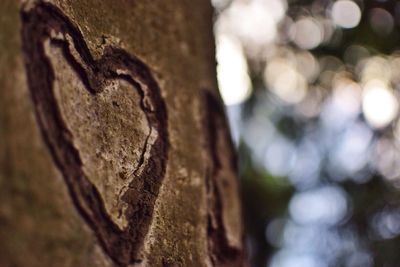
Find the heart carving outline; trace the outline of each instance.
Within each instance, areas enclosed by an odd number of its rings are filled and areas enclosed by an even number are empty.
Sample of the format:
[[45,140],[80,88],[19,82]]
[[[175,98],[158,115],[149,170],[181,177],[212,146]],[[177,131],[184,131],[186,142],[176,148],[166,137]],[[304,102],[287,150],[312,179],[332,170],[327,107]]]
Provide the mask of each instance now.
[[[138,252],[148,231],[153,215],[154,206],[166,169],[168,149],[167,116],[165,104],[161,96],[160,90],[149,69],[143,62],[119,48],[107,47],[100,59],[96,60],[92,56],[78,28],[56,7],[48,3],[40,2],[30,9],[21,12],[22,22],[22,39],[29,90],[34,104],[36,117],[44,139],[50,151],[54,161],[63,176],[74,204],[79,212],[96,235],[103,249],[116,264],[122,266],[141,261],[138,257]],[[45,40],[49,40],[52,44],[61,48],[65,59],[92,95],[101,92],[102,84],[108,80],[123,80],[136,88],[141,98],[140,107],[145,114],[150,126],[158,132],[157,138],[151,146],[149,159],[145,162],[144,157],[147,145],[143,150],[139,162],[143,169],[138,178],[131,182],[129,188],[124,194],[122,198],[129,206],[125,213],[129,225],[121,230],[112,220],[106,210],[100,193],[85,175],[82,169],[82,161],[78,151],[71,142],[71,134],[62,118],[53,90],[55,74],[50,61],[45,55],[44,46]],[[78,62],[69,50],[67,41],[52,37],[52,32],[60,33],[71,37],[74,46],[82,62]]]

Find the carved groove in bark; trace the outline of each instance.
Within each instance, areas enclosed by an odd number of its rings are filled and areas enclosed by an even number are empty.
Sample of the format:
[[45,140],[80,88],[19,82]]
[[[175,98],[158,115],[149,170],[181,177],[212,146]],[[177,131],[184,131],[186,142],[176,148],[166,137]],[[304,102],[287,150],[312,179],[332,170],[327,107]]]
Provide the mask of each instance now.
[[[234,209],[238,207],[224,205],[224,201],[234,204],[233,199],[229,199],[228,191],[233,192],[237,199],[237,194],[236,187],[231,185],[236,185],[235,176],[223,177],[222,172],[228,171],[237,174],[237,168],[235,154],[228,129],[228,125],[225,116],[224,109],[220,101],[210,91],[204,90],[202,92],[203,106],[205,111],[203,115],[203,126],[205,130],[205,145],[207,153],[206,158],[208,158],[208,167],[206,171],[206,185],[208,204],[208,247],[209,253],[213,266],[243,266],[244,262],[244,252],[241,246],[242,238],[242,229],[236,229],[232,231],[235,233],[227,233],[233,229],[227,229],[226,224],[228,223],[224,219],[224,214],[229,208],[236,212],[236,218],[229,218],[229,220],[240,220],[239,216],[240,211]],[[230,242],[229,238],[229,234],[238,235],[237,242]],[[221,151],[219,143],[222,142],[228,151]],[[221,160],[229,155],[227,164],[223,164]]]
[[[138,252],[142,245],[152,219],[154,206],[165,173],[168,147],[166,108],[159,89],[148,68],[138,59],[130,55],[120,48],[107,47],[99,60],[93,58],[79,30],[58,8],[46,3],[38,3],[33,8],[21,12],[22,22],[22,37],[26,68],[30,92],[34,103],[36,116],[44,139],[52,155],[53,159],[63,176],[75,206],[97,237],[103,249],[117,265],[122,266],[141,261]],[[129,184],[120,198],[128,207],[122,212],[128,223],[123,229],[115,223],[106,209],[103,196],[85,173],[80,151],[74,144],[74,135],[63,116],[61,108],[54,91],[56,69],[53,62],[46,55],[45,44],[49,44],[52,49],[58,49],[64,60],[94,99],[100,94],[109,83],[118,81],[127,84],[139,94],[141,100],[137,108],[144,113],[150,130],[142,148],[135,171],[131,174]],[[135,139],[128,141],[134,143]]]

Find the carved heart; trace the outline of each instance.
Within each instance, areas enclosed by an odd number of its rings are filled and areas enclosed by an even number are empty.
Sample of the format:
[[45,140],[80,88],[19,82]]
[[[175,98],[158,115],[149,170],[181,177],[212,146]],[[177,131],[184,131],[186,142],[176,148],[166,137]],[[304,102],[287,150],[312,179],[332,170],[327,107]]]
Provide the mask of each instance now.
[[120,49],[111,47],[106,48],[101,58],[97,60],[93,58],[80,32],[60,10],[49,4],[41,3],[22,13],[22,36],[26,67],[30,90],[39,124],[45,141],[55,162],[63,176],[73,201],[80,213],[95,233],[106,253],[120,266],[140,261],[137,255],[150,224],[156,198],[165,172],[167,156],[167,122],[165,105],[161,97],[159,89],[149,70],[142,62]]

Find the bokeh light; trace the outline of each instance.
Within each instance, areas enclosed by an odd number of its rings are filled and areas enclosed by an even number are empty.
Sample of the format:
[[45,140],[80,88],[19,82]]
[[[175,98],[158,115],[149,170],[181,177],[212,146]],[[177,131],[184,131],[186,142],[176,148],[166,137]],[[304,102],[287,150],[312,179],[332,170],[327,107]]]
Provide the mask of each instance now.
[[396,116],[398,112],[398,102],[391,88],[388,88],[385,83],[379,80],[372,80],[364,85],[363,94],[363,111],[365,116],[367,120],[372,126],[377,128],[381,128],[386,126],[393,121]]
[[310,17],[304,17],[296,21],[292,26],[290,30],[291,37],[294,43],[299,47],[303,49],[311,49],[315,48],[323,42],[324,32],[322,25],[315,19]]
[[248,74],[248,69],[246,59],[243,54],[241,44],[231,37],[226,36],[218,36],[217,45],[217,53],[216,57],[218,62],[217,69],[218,81],[221,94],[224,101],[227,105],[237,104],[245,100],[250,95],[251,91],[250,80]]
[[347,210],[347,206],[345,193],[339,188],[330,186],[322,187],[310,191],[306,191],[295,194],[291,200],[289,206],[289,211],[293,219],[300,224],[335,224],[341,221],[345,217]]
[[365,267],[380,266],[395,267],[399,265],[400,225],[400,131],[399,104],[400,74],[400,2],[383,0],[212,0],[216,9],[215,32],[217,43],[218,77],[220,90],[226,105],[239,158],[247,236],[248,251],[252,266],[285,267]]
[[361,19],[361,11],[359,7],[355,2],[348,0],[340,0],[335,2],[334,2],[332,7],[331,14],[334,23],[338,26],[344,28],[352,28],[356,27],[359,23]]
[[265,70],[264,78],[268,87],[273,92],[280,98],[285,101],[289,103],[296,103],[301,101],[305,95],[307,89],[307,85],[305,77],[298,72],[294,63],[286,59],[280,58],[272,59],[268,64]]
[[371,27],[376,34],[383,36],[385,36],[391,33],[393,29],[394,25],[394,20],[390,13],[384,9],[380,8],[375,8],[370,11],[370,23]]

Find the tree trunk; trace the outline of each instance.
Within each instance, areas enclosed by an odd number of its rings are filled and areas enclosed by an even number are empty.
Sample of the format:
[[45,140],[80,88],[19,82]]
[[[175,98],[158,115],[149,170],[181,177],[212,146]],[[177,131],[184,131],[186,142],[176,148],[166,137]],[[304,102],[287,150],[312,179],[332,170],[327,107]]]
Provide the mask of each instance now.
[[235,162],[222,104],[217,92],[212,31],[212,8],[205,0],[135,0],[67,0],[33,1],[1,0],[0,11],[0,266],[74,266],[244,266],[243,233],[237,187]]

